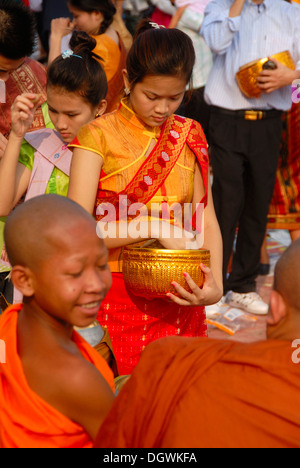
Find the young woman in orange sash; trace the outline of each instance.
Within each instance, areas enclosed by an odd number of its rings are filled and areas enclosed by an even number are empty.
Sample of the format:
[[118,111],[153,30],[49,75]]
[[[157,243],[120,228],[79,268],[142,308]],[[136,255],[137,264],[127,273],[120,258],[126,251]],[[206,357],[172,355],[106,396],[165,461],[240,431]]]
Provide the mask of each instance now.
[[[106,207],[114,207],[118,219],[104,217],[110,227],[115,226],[115,235],[106,236],[105,242],[109,250],[109,261],[113,276],[113,287],[100,310],[98,318],[102,325],[108,327],[121,374],[130,374],[137,363],[142,351],[147,344],[159,338],[171,335],[194,336],[207,336],[204,306],[215,303],[222,297],[222,241],[214,210],[210,187],[207,142],[201,127],[197,122],[174,115],[181,103],[187,85],[191,79],[195,56],[192,42],[186,34],[178,30],[161,28],[155,24],[144,21],[141,25],[127,59],[127,67],[124,71],[125,91],[127,95],[116,112],[106,115],[83,127],[71,145],[73,153],[68,196],[83,206],[100,221],[104,222],[103,215]],[[179,250],[188,249],[197,242],[191,233],[183,228],[183,222],[173,220],[170,226],[170,207],[175,203],[183,208],[188,206],[193,208],[193,225],[199,235],[200,228],[198,215],[201,202],[205,206],[203,247],[211,252],[211,268],[201,267],[205,275],[204,287],[199,289],[187,274],[186,279],[192,291],[190,294],[177,284],[171,285],[165,300],[148,300],[136,297],[126,289],[122,272],[122,254],[124,247],[154,238],[159,240],[164,248]],[[127,211],[119,200],[127,200],[127,205],[142,204],[146,209],[141,215],[138,235],[133,235],[126,218]],[[158,219],[157,232],[153,232],[151,222],[154,218]],[[169,235],[165,235],[165,228],[168,223]],[[159,205],[160,211],[152,210]],[[174,295],[175,288],[180,297]]]

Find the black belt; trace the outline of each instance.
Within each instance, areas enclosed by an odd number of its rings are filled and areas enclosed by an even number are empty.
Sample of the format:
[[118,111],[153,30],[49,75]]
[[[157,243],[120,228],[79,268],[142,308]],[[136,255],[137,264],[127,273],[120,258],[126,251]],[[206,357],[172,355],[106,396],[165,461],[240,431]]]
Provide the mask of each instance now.
[[211,111],[217,113],[231,116],[237,118],[243,118],[244,120],[248,120],[252,121],[261,120],[269,118],[279,117],[283,115],[283,111],[277,110],[231,110],[215,106],[211,106]]

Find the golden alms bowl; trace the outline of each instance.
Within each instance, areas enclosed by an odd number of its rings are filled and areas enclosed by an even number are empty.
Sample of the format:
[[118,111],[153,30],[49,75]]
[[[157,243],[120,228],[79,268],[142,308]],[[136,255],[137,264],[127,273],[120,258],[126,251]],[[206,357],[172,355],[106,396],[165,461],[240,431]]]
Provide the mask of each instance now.
[[184,272],[188,273],[199,287],[202,287],[204,283],[204,275],[200,266],[202,263],[210,268],[210,251],[206,250],[169,250],[153,248],[141,248],[132,246],[124,249],[123,256],[123,274],[125,283],[128,290],[132,292],[135,296],[151,299],[165,298],[168,292],[178,295],[171,283],[175,281],[185,289],[190,292],[189,288],[184,277]]
[[[265,64],[269,61],[269,57],[264,57],[266,58],[259,59],[244,65],[239,70],[236,74],[236,79],[240,89],[245,96],[249,98],[256,98],[260,97],[261,93],[260,89],[257,85],[257,80],[258,76],[264,68]],[[274,58],[289,68],[295,70],[295,64],[293,60],[289,51],[288,50],[272,55],[270,59]]]

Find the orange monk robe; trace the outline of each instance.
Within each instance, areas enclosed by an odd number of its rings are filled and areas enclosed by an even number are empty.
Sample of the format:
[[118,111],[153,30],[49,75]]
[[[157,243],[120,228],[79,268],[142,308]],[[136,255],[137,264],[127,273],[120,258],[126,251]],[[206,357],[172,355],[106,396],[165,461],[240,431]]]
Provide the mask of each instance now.
[[46,93],[47,75],[47,71],[45,66],[38,62],[29,58],[26,58],[23,64],[18,69],[11,73],[6,83],[6,103],[0,103],[0,131],[4,136],[8,137],[10,132],[11,124],[11,107],[16,97],[23,93],[28,93],[41,94],[40,105],[36,111],[30,131],[37,130],[45,127],[44,119],[41,108],[42,103],[46,101],[47,97]]
[[95,446],[105,448],[239,448],[263,448],[300,447],[300,364],[294,364],[292,360],[293,349],[290,342],[280,341],[268,341],[249,344],[199,338],[169,337],[151,344],[147,347],[131,377],[116,400],[97,437]]
[[[30,389],[25,376],[20,358],[17,351],[17,328],[18,314],[23,305],[15,305],[6,310],[0,320],[0,339],[6,344],[6,363],[0,363],[0,448],[91,448],[93,443],[89,436],[82,427],[69,419],[46,402]],[[85,359],[94,364],[114,391],[113,375],[104,359],[78,334],[74,332],[73,338]]]

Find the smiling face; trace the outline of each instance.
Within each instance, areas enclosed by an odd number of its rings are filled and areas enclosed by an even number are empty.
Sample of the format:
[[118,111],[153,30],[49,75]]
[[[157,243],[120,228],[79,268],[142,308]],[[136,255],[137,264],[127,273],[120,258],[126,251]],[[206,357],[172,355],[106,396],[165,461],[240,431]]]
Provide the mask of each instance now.
[[75,93],[68,92],[64,90],[50,86],[47,89],[47,99],[49,110],[49,115],[53,124],[65,143],[70,143],[75,137],[82,126],[88,123],[95,118],[98,108],[91,105],[79,95]]
[[108,263],[108,253],[103,241],[98,237],[96,232],[97,224],[94,218],[79,205],[68,198],[52,194],[36,196],[16,208],[5,224],[5,242],[12,267],[11,274],[13,283],[24,296],[24,309],[32,318],[53,328],[65,330],[69,336],[74,326],[83,328],[89,326],[96,318],[101,304],[112,285],[112,278]]
[[64,229],[55,227],[47,237],[48,248],[47,259],[39,262],[32,270],[34,290],[34,299],[35,306],[53,321],[57,321],[67,326],[86,327],[96,320],[101,304],[112,285],[112,278],[108,262],[108,254],[103,242],[96,234],[96,227],[93,222],[79,219],[71,225],[67,224]]
[[140,120],[141,120],[147,125],[153,127],[161,126],[179,107],[183,99],[185,92],[187,83],[185,78],[181,77],[167,76],[147,76],[140,82],[136,84],[131,88],[125,73],[124,77],[125,87],[130,88],[130,96],[129,101],[132,108]]

